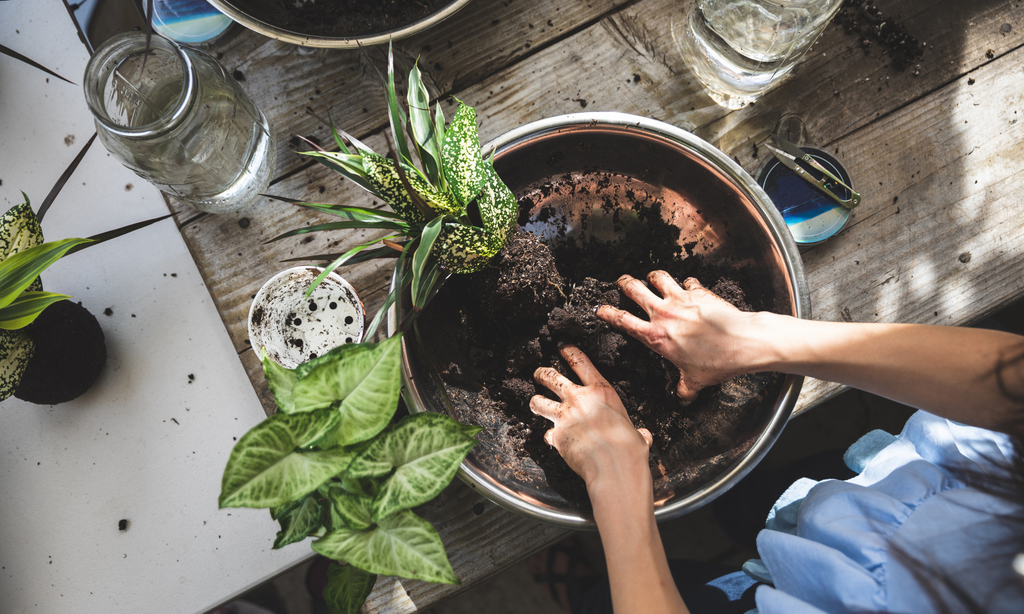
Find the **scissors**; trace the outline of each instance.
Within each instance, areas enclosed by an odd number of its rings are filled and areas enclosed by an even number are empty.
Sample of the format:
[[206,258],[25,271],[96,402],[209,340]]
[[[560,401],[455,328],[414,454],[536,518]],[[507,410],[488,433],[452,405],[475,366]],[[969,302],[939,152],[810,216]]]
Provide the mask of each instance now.
[[[791,170],[798,176],[847,209],[852,209],[860,204],[861,196],[848,185],[823,167],[811,156],[795,145],[777,136],[772,136],[779,148],[764,144],[782,164]],[[817,179],[797,163],[797,159],[803,161],[822,173],[824,177]],[[842,199],[833,191],[838,185],[851,193],[849,199]]]

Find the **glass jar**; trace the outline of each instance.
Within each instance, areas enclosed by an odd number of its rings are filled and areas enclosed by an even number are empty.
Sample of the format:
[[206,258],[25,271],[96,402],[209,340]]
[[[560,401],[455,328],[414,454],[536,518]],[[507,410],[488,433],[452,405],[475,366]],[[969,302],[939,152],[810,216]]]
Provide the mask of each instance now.
[[200,211],[219,213],[235,210],[253,201],[269,185],[277,153],[266,118],[222,66],[202,50],[181,46],[159,35],[153,35],[146,55],[146,34],[130,31],[109,39],[97,50],[88,63],[84,79],[85,94],[101,141],[124,165],[165,192]]
[[768,88],[781,82],[810,47],[841,7],[843,0],[695,0],[686,20],[672,21],[673,39],[684,60],[718,104],[731,109],[742,108],[759,98]]

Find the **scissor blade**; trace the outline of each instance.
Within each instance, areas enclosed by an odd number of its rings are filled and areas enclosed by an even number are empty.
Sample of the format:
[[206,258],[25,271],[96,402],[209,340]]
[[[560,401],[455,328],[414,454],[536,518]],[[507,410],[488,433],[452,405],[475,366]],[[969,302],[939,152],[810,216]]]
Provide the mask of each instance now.
[[795,159],[799,159],[812,160],[812,158],[797,146],[790,142],[775,135],[771,135],[773,139],[780,148]]

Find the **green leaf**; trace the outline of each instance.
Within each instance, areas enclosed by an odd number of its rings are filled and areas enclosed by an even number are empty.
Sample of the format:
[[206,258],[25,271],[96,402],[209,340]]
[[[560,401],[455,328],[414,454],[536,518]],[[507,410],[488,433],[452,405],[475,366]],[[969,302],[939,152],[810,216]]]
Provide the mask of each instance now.
[[89,239],[72,238],[63,240],[45,243],[18,252],[0,262],[0,308],[11,304],[23,291],[27,289],[42,272],[76,246],[88,243]]
[[331,356],[330,361],[318,357],[314,368],[304,375],[304,371],[299,371],[299,380],[292,389],[297,412],[329,406],[341,400],[337,413],[341,419],[332,435],[334,445],[347,445],[366,440],[380,432],[388,423],[395,412],[400,391],[401,347],[400,334],[379,343],[348,344],[334,349],[324,357]]
[[307,450],[338,424],[340,416],[330,408],[317,411],[292,414],[274,414],[253,428],[240,439],[233,449],[224,472],[219,507],[276,507],[307,494],[331,477],[346,469],[354,454],[347,449]]
[[22,192],[25,202],[9,209],[0,219],[0,260],[5,259],[13,254],[44,243],[43,233],[37,217],[31,208],[29,197]]
[[[367,249],[376,243],[379,239],[375,239],[370,242],[354,247],[343,254],[322,270],[306,290],[304,296],[308,298],[319,284],[329,275],[339,267],[351,261],[352,264],[371,259],[375,257],[382,257],[382,255],[389,252],[394,252],[389,248],[385,247],[363,254],[363,258],[359,258],[360,253]],[[393,236],[387,238],[398,238]]]
[[501,249],[504,243],[504,235],[490,232],[479,227],[455,223],[450,223],[445,225],[443,232],[437,242],[436,250],[443,266],[456,274],[472,273],[482,269]]
[[[434,123],[437,134],[437,142],[442,144],[444,143],[446,122],[443,110],[439,100],[435,104],[435,116]],[[442,188],[448,184],[443,172],[443,161],[442,164],[442,171],[441,175],[443,182],[441,185]]]
[[378,521],[399,511],[423,504],[437,496],[451,481],[464,457],[477,442],[473,437],[482,428],[460,424],[445,415],[427,412],[408,416],[382,433],[355,458],[349,467],[346,477],[355,478],[383,476],[395,471],[385,482],[373,503],[373,520]]
[[19,385],[25,370],[35,351],[35,344],[27,334],[21,330],[14,331],[0,330],[0,401],[10,397]]
[[313,493],[303,498],[300,504],[278,518],[281,528],[277,535],[272,549],[278,549],[289,544],[301,541],[319,529],[323,524],[323,511],[317,499],[317,494]]
[[407,99],[409,111],[409,118],[413,140],[417,147],[417,152],[424,165],[427,176],[435,185],[439,185],[441,164],[440,143],[430,110],[430,98],[425,86],[422,81],[418,65],[414,65],[409,74]]
[[[411,223],[428,221],[414,204],[400,178],[394,161],[389,158],[366,152],[363,157],[367,179],[376,193],[383,199],[404,219]],[[455,201],[449,194],[438,191],[426,181],[418,169],[404,164],[403,169],[411,186],[427,203],[430,208],[439,214],[450,214],[457,217],[464,211],[464,207]]]
[[333,564],[328,567],[328,581],[322,595],[329,609],[336,614],[358,614],[362,606],[372,591],[377,579],[377,575],[350,565],[341,565]]
[[402,161],[411,162],[410,154],[402,127],[406,124],[406,116],[398,102],[395,82],[393,49],[389,41],[388,60],[387,96],[389,121],[398,153]]
[[447,559],[441,539],[430,523],[418,517],[407,509],[382,521],[374,528],[360,531],[344,528],[333,530],[312,544],[313,550],[331,559],[340,560],[378,575],[390,575],[433,582],[455,584],[459,582]]
[[373,187],[366,179],[362,156],[358,154],[318,151],[310,151],[308,152],[299,152],[303,155],[315,158],[320,163],[338,172],[364,189],[376,195]]
[[9,305],[0,309],[0,329],[9,330],[21,329],[30,324],[49,306],[56,302],[70,298],[68,295],[45,292],[34,292],[28,291],[22,293]]
[[261,350],[261,361],[269,387],[273,394],[276,405],[283,413],[294,413],[295,409],[292,391],[294,384],[299,380],[295,370],[285,368],[269,358],[264,346]]
[[292,230],[279,235],[267,241],[268,244],[285,238],[321,231],[356,229],[382,229],[400,232],[404,234],[409,232],[410,228],[407,223],[387,220],[356,220],[354,221],[332,222],[308,226]]
[[442,163],[446,178],[459,203],[464,207],[478,195],[484,182],[484,165],[481,154],[476,122],[476,113],[474,108],[460,103],[455,115],[445,134],[442,149]]
[[432,252],[434,244],[441,232],[444,219],[439,216],[427,224],[422,231],[419,242],[412,256],[412,266],[413,274],[411,290],[414,308],[422,308],[425,304],[424,300],[430,293],[439,276],[438,263]]
[[0,53],[21,61],[33,67],[43,71],[70,84],[75,85],[74,83],[56,73],[52,70],[25,56],[5,46],[0,45]]
[[328,492],[328,498],[338,516],[347,528],[358,530],[369,528],[373,524],[371,510],[373,498],[369,496],[347,492],[341,485],[333,484]]
[[502,236],[502,248],[508,235],[515,226],[518,215],[518,204],[513,193],[498,175],[491,162],[487,160],[484,164],[485,180],[477,201],[483,227],[487,232]]

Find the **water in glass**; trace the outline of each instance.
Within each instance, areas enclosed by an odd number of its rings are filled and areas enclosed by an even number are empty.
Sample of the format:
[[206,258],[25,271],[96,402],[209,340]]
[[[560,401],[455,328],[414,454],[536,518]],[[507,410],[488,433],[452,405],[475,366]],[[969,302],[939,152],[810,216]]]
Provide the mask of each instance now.
[[673,39],[684,59],[717,103],[731,109],[742,108],[760,97],[768,87],[782,80],[810,47],[841,6],[843,0],[696,0],[685,20],[672,20]]

